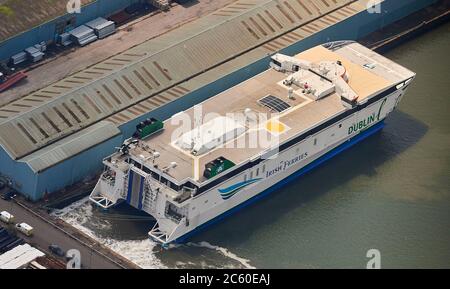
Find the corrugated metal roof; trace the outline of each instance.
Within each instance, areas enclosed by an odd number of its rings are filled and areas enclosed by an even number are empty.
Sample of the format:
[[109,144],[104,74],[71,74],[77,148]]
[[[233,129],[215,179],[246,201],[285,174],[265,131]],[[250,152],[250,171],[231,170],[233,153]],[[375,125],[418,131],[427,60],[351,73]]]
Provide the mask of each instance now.
[[2,265],[27,252],[33,249],[29,244],[21,244],[23,245],[19,245],[8,251],[0,255],[0,265]]
[[18,269],[26,265],[32,261],[39,257],[45,256],[45,254],[37,249],[32,247],[28,244],[24,244],[16,247],[7,252],[0,256],[0,269]]
[[27,163],[34,172],[40,172],[71,157],[84,151],[97,144],[105,141],[120,134],[120,130],[113,124],[107,121],[102,121],[85,129],[46,147],[36,152],[25,157],[20,161]]
[[101,17],[99,17],[95,19],[86,23],[85,25],[93,29],[102,29],[110,25],[115,23],[113,22]]
[[[305,0],[267,1],[246,0],[234,3],[212,14],[142,44],[27,96],[0,109],[0,142],[15,159],[20,158],[56,141],[110,116],[116,118],[115,122],[126,121],[138,115],[184,94],[190,90],[179,84],[245,52],[264,44],[266,51],[275,48],[277,37],[337,8],[354,1],[323,0],[319,1]],[[319,30],[321,25],[309,23],[302,33],[312,33]],[[291,36],[283,35],[286,42],[301,38],[290,32]],[[137,103],[146,105],[130,107]]]

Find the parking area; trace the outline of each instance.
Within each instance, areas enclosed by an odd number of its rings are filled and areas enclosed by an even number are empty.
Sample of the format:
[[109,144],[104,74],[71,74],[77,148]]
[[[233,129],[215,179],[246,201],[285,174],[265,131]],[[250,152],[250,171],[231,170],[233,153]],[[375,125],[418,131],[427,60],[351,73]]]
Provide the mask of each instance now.
[[[138,267],[105,248],[93,240],[89,242],[86,238],[82,240],[68,231],[60,224],[54,223],[55,221],[48,216],[48,220],[42,213],[38,213],[28,208],[23,201],[14,199],[7,201],[0,197],[0,211],[6,211],[14,216],[14,223],[20,223],[24,222],[33,227],[33,232],[32,236],[27,236],[14,228],[14,224],[8,224],[2,223],[3,227],[7,228],[11,231],[16,231],[19,237],[25,240],[26,242],[44,252],[55,257],[53,253],[49,251],[49,246],[56,243],[62,250],[66,251],[70,249],[76,249],[80,252],[81,258],[81,264],[82,268],[102,268],[109,269],[132,268]],[[0,193],[3,196],[5,188]]]

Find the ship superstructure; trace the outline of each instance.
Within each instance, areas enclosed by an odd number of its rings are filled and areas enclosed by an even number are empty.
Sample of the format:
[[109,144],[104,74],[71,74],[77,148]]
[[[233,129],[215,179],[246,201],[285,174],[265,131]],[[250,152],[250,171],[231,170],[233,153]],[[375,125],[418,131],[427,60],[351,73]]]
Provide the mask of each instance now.
[[105,170],[89,198],[103,208],[109,208],[123,199],[132,206],[153,216],[157,222],[148,235],[153,239],[164,244],[181,241],[197,230],[249,203],[296,176],[301,174],[381,128],[385,118],[397,105],[416,74],[355,42],[341,41],[315,47],[294,56],[274,54],[268,70],[252,78],[162,122],[152,118],[138,125],[134,138],[125,141],[116,153],[104,160]]

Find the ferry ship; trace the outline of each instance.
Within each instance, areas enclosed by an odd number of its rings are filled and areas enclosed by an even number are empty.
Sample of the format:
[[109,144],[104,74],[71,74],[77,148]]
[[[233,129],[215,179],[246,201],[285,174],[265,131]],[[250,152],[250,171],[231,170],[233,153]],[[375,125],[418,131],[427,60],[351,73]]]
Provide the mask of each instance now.
[[385,118],[398,104],[416,74],[354,41],[338,41],[317,46],[294,56],[276,54],[271,57],[270,67],[265,71],[185,111],[178,113],[163,122],[155,119],[149,119],[139,124],[133,137],[126,140],[117,152],[103,160],[105,169],[90,196],[90,200],[99,206],[106,209],[122,201],[153,216],[156,222],[148,234],[150,238],[165,245],[174,242],[182,242],[196,232],[259,199],[383,128]]

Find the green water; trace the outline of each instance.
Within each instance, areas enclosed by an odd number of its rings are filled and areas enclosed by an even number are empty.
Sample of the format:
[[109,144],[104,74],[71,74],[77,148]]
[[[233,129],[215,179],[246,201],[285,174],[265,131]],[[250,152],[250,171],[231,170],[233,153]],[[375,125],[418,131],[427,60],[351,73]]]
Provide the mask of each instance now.
[[386,56],[417,73],[417,77],[405,96],[397,111],[390,115],[382,131],[333,159],[323,166],[300,178],[264,200],[244,210],[196,237],[194,241],[206,240],[211,243],[227,248],[239,256],[250,260],[250,264],[256,267],[295,268],[327,268],[340,267],[365,268],[367,261],[366,252],[373,247],[381,252],[381,266],[387,268],[450,267],[450,86],[449,82],[450,54],[450,25],[446,24],[390,51]]

